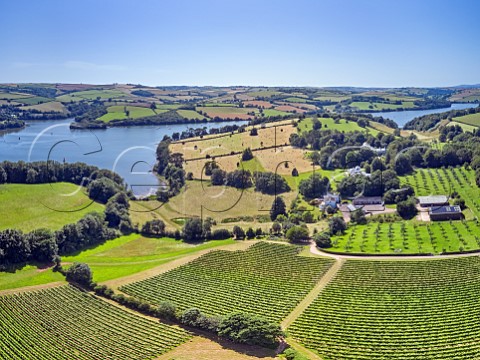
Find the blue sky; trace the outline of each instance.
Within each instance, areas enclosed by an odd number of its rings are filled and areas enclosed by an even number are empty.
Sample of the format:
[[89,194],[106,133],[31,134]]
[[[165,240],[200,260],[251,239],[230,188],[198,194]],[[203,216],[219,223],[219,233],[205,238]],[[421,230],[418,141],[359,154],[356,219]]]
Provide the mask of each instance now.
[[439,1],[423,0],[294,0],[290,1],[276,0],[207,1],[97,0],[68,1],[62,0],[0,0],[0,82],[139,83],[150,85],[216,85],[347,86],[385,87],[408,86],[441,86],[480,83],[480,21],[480,0]]

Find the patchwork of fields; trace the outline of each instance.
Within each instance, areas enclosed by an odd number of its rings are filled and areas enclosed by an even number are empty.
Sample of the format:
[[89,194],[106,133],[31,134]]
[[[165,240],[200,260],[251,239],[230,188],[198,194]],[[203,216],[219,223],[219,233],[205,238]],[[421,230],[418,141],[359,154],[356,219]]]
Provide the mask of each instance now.
[[442,260],[418,261],[385,261],[347,260],[335,278],[288,330],[291,336],[309,348],[315,350],[325,359],[359,360],[364,359],[403,359],[420,360],[429,359],[468,360],[477,358],[480,353],[480,344],[477,340],[480,336],[478,293],[480,285],[480,257],[471,257]]
[[123,359],[140,360],[153,358],[187,341],[191,336],[185,331],[179,328],[162,324],[128,312],[66,284],[66,286],[12,295],[0,296],[0,358],[7,360],[29,359],[42,360],[68,360],[75,359],[84,360],[99,359],[106,360]]
[[181,311],[194,306],[210,315],[224,315],[237,311],[242,311],[263,316],[273,321],[278,321],[287,316],[323,275],[331,264],[333,260],[298,256],[298,248],[287,245],[267,243],[257,243],[245,251],[217,251],[211,252],[192,262],[162,274],[139,282],[126,285],[119,289],[156,305],[165,300],[175,303]]

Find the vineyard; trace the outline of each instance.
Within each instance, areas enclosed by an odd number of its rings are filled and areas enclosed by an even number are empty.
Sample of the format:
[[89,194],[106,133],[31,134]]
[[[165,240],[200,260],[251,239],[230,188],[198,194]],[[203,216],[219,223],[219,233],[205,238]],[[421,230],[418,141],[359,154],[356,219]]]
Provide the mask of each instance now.
[[224,315],[236,311],[242,311],[263,316],[273,321],[278,321],[287,315],[313,287],[331,265],[332,260],[297,256],[300,249],[294,246],[260,242],[243,251],[213,251],[187,264],[157,276],[135,283],[129,284],[120,288],[124,292],[155,304],[168,300],[176,304],[179,310],[195,307],[210,315]]
[[60,287],[0,297],[0,358],[5,360],[30,359],[40,360],[73,359],[83,360],[92,359],[152,359],[184,342],[190,337],[188,333],[178,328],[157,323],[123,310],[67,285]]
[[475,185],[475,171],[457,167],[457,168],[425,169],[417,169],[413,175],[406,176],[402,178],[402,183],[413,187],[417,196],[436,195],[445,195],[450,196],[455,190],[465,201],[467,206],[473,213],[476,217],[480,216],[480,188]]
[[463,252],[480,249],[480,224],[477,220],[467,221],[435,222],[423,223],[412,221],[406,221],[391,223],[370,223],[366,225],[350,226],[344,235],[333,237],[332,247],[325,250],[336,252],[362,254],[433,254]]
[[288,330],[291,336],[328,359],[366,359],[400,359],[419,360],[430,359],[461,360],[478,359],[480,355],[480,332],[478,295],[480,288],[480,258],[476,256],[442,260],[412,261],[366,261],[350,260],[345,263],[337,276],[294,323]]

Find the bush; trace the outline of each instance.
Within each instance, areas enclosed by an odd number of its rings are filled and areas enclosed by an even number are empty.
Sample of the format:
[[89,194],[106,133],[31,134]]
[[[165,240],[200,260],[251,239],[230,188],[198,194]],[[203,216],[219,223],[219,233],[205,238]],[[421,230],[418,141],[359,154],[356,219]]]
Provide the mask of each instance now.
[[237,225],[235,225],[232,232],[235,237],[236,240],[243,240],[245,237],[245,233],[243,229]]
[[156,313],[158,317],[163,318],[169,320],[174,320],[176,317],[176,311],[177,309],[175,305],[171,302],[167,301],[162,301],[159,305],[156,310]]
[[249,148],[247,148],[243,151],[242,156],[242,161],[247,161],[253,159],[254,156],[252,150]]
[[292,243],[301,241],[308,240],[309,236],[309,232],[307,227],[301,226],[292,226],[286,233],[286,238]]
[[223,240],[228,239],[232,237],[232,235],[230,231],[226,229],[217,229],[212,232],[211,239],[216,240]]
[[80,284],[85,286],[89,286],[92,281],[93,277],[92,271],[88,265],[84,263],[79,263],[75,262],[74,264],[70,266],[66,272],[66,277],[67,281],[72,281]]
[[275,348],[279,341],[280,337],[285,336],[279,324],[270,322],[263,318],[243,313],[234,313],[225,317],[221,322],[218,328],[218,335],[231,341],[244,344],[253,345],[257,345],[270,348]]
[[397,213],[404,219],[411,219],[416,216],[418,212],[415,201],[413,197],[411,197],[405,201],[399,202],[397,205]]
[[313,238],[315,242],[317,247],[322,248],[328,248],[332,246],[330,235],[328,232],[321,232],[323,233],[318,233],[313,236]]
[[148,221],[142,226],[141,233],[142,235],[160,237],[164,236],[165,232],[165,224],[162,220],[158,219],[154,219],[149,221]]
[[344,218],[338,217],[333,217],[328,221],[329,227],[329,231],[331,235],[342,234],[344,233],[347,228],[347,225],[343,219]]

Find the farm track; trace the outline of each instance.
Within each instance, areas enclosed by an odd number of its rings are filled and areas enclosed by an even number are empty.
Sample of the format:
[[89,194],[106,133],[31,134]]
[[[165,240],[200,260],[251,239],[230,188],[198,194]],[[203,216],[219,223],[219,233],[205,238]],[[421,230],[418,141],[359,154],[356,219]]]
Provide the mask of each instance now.
[[318,296],[322,291],[328,284],[336,275],[341,268],[346,259],[338,258],[335,262],[318,282],[315,286],[302,300],[293,310],[281,323],[282,328],[287,329],[303,312]]

